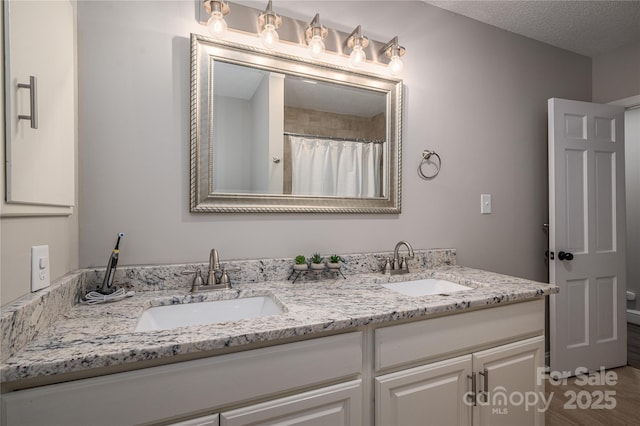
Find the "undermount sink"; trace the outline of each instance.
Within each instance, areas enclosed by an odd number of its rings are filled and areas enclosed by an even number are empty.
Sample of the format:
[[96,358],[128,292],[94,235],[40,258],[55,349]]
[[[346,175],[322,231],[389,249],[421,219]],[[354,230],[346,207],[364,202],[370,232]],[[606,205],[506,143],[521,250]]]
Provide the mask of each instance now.
[[202,325],[282,314],[283,310],[271,297],[265,296],[253,297],[171,305],[148,308],[140,317],[135,331],[148,331],[169,329],[186,326]]
[[384,284],[381,285],[386,288],[402,294],[415,297],[440,294],[447,294],[472,289],[472,287],[465,286],[460,284],[445,280],[432,278],[400,282]]

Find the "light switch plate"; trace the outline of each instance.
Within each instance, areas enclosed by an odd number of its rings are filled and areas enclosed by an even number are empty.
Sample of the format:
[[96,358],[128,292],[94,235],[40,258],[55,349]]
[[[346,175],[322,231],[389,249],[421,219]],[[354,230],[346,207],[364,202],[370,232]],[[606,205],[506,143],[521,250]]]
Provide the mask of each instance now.
[[492,205],[491,194],[481,194],[481,214],[491,214],[492,210]]
[[50,270],[49,247],[48,245],[43,245],[39,246],[31,246],[31,291],[33,292],[50,286]]

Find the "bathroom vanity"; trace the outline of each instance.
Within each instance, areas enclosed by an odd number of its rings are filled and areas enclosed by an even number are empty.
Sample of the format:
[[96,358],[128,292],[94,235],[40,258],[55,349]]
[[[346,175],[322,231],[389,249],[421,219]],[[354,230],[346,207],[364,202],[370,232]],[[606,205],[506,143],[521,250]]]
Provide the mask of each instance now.
[[[557,292],[556,286],[445,264],[417,259],[424,266],[403,277],[369,273],[346,274],[348,279],[327,277],[293,282],[284,280],[234,284],[233,289],[188,295],[184,288],[147,291],[120,302],[98,306],[76,305],[2,365],[2,424],[170,424],[193,425],[292,424],[368,425],[413,424],[544,424],[544,414],[534,407],[494,396],[545,392],[537,368],[544,368],[544,341],[545,295]],[[271,297],[284,308],[282,314],[220,323],[141,332],[133,331],[142,312],[153,306],[253,296]],[[467,290],[423,296],[408,296],[381,286],[389,282],[432,278],[444,279],[468,286]]]

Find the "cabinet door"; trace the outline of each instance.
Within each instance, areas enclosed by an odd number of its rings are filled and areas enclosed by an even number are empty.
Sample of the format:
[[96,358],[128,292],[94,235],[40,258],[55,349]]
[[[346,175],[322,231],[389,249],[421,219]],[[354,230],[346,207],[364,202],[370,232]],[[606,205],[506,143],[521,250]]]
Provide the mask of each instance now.
[[339,426],[362,425],[362,404],[363,396],[361,379],[353,381],[295,395],[226,412],[220,413],[220,426],[261,425],[290,425]]
[[[2,207],[2,214],[55,213],[70,212],[68,206],[75,205],[75,82],[76,78],[74,44],[75,20],[73,6],[70,0],[38,1],[21,1],[11,0],[4,3],[5,18],[6,102],[6,203]],[[22,116],[37,116],[37,124],[17,117]],[[34,87],[28,88],[19,85],[31,84],[30,76],[35,77]],[[32,210],[33,206],[49,206],[49,210]]]
[[470,379],[472,362],[471,354],[459,357],[378,377],[375,379],[376,415],[376,425],[381,426],[394,425],[398,426],[433,425],[443,426],[456,425],[469,425],[471,421],[471,405],[467,400],[467,392],[471,391]]
[[475,353],[473,357],[473,367],[478,376],[478,400],[476,409],[474,413],[474,425],[500,425],[511,426],[524,425],[531,426],[544,424],[544,412],[541,412],[544,395],[544,376],[543,371],[544,337],[541,336]]

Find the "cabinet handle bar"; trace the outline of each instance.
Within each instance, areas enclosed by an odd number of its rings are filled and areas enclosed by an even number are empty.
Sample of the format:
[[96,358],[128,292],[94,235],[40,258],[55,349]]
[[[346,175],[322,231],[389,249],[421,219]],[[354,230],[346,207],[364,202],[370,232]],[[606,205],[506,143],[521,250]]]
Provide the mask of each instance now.
[[477,405],[477,395],[476,390],[477,392],[476,383],[476,373],[472,371],[472,374],[467,376],[471,381],[471,395],[470,395],[472,399],[471,402],[473,403],[473,407]]
[[489,397],[488,388],[488,378],[489,380],[488,373],[488,369],[485,368],[482,372],[479,372],[479,375],[481,375],[483,379],[483,389],[482,394],[484,394],[484,402],[487,402]]
[[35,76],[30,76],[29,80],[29,84],[18,83],[18,88],[28,88],[30,91],[30,115],[18,115],[18,120],[24,119],[30,121],[30,126],[33,130],[38,128],[37,103],[37,80]]

